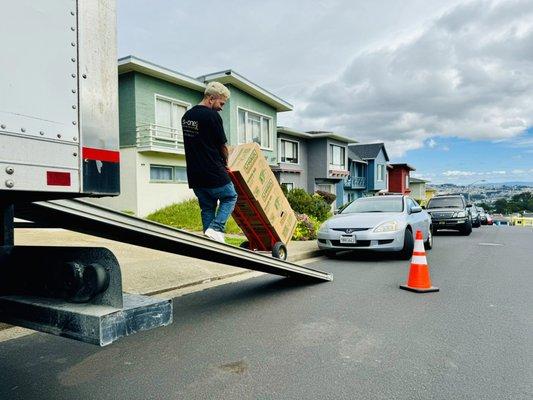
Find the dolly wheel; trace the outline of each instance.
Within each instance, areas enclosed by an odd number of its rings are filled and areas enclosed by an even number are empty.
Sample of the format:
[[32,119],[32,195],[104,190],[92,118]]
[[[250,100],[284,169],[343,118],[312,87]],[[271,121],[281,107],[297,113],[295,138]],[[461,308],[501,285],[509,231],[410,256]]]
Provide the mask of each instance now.
[[245,241],[243,242],[238,246],[241,248],[245,249],[250,250],[250,245],[249,241]]
[[287,249],[285,245],[281,242],[276,242],[273,247],[272,252],[272,256],[279,259],[284,260],[288,259],[287,258]]

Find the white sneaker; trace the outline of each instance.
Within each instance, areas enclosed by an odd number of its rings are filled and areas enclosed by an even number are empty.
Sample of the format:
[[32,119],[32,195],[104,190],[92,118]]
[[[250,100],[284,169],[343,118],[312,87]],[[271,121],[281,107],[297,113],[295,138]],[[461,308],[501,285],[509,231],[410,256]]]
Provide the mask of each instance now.
[[218,242],[225,243],[224,237],[224,233],[213,230],[215,229],[209,228],[203,233],[207,236],[207,237]]

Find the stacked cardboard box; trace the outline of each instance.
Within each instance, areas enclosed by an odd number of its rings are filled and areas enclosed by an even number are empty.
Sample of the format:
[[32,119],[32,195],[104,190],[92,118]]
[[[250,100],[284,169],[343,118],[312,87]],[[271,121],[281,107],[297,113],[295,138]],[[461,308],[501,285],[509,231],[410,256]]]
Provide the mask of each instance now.
[[270,231],[280,241],[286,244],[290,241],[296,227],[297,221],[295,214],[282,191],[258,144],[254,143],[249,143],[234,147],[230,151],[228,166],[238,194],[238,199],[233,217],[249,239],[251,238],[251,229],[255,232],[266,248],[271,248],[272,244],[268,235]]

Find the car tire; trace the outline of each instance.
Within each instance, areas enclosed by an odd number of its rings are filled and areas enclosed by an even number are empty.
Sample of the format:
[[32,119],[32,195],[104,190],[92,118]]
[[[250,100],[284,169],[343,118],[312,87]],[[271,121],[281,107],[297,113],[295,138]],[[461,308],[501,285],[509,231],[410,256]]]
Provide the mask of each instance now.
[[472,223],[469,221],[468,221],[461,230],[461,233],[466,236],[469,236],[472,232]]
[[433,232],[432,234],[433,229],[431,226],[428,231],[428,238],[424,243],[425,249],[427,250],[431,250],[433,246]]
[[404,233],[404,244],[402,249],[399,253],[398,256],[403,260],[409,260],[412,256],[412,255],[414,248],[414,242],[413,233],[408,229],[406,229]]
[[336,258],[337,256],[337,252],[333,250],[325,250],[324,253],[326,257],[331,258]]

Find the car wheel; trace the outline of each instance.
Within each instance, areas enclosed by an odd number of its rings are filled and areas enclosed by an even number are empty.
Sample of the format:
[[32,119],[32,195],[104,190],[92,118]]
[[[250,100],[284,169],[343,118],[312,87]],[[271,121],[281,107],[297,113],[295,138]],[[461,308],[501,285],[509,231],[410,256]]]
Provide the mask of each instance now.
[[433,246],[433,235],[432,231],[433,229],[431,226],[430,229],[428,231],[428,238],[424,243],[426,251],[427,250],[431,250]]
[[414,240],[412,232],[408,229],[406,229],[404,233],[404,244],[402,249],[399,253],[399,257],[403,260],[409,260],[412,256],[413,251],[414,247]]
[[469,236],[472,232],[472,225],[470,221],[468,221],[461,230],[461,233],[466,236]]
[[324,253],[326,257],[331,258],[336,258],[337,254],[337,252],[333,250],[325,250]]

